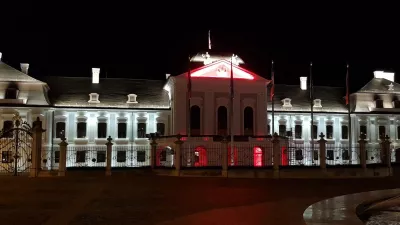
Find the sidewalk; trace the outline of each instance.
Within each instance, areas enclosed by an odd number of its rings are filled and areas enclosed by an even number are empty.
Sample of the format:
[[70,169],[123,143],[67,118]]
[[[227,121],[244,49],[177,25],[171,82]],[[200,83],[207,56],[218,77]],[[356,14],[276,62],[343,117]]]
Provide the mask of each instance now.
[[1,224],[60,225],[66,224],[74,225],[153,224],[167,225],[178,224],[221,224],[264,224],[279,225],[304,224],[303,213],[308,206],[318,201],[340,195],[371,190],[399,187],[400,181],[387,178],[381,178],[342,180],[338,179],[330,180],[310,180],[302,179],[294,180],[238,179],[208,178],[189,178],[129,175],[124,176],[116,174],[111,177],[90,177],[40,178],[34,179],[22,177],[0,177],[0,216],[2,220]]

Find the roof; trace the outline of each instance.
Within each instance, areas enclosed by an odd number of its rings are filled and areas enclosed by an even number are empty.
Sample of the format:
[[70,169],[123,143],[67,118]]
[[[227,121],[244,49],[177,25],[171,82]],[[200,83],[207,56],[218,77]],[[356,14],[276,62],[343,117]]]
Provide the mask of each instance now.
[[[305,112],[310,111],[310,94],[309,90],[301,90],[300,85],[289,85],[275,84],[274,111],[303,111]],[[313,107],[314,112],[347,112],[347,108],[345,104],[345,88],[337,87],[314,86],[314,99],[321,99],[321,103],[322,107]],[[283,107],[282,100],[286,98],[290,98],[292,107]],[[268,97],[268,110],[272,109],[271,103]]]
[[[357,92],[372,93],[376,93],[374,94],[383,93],[400,93],[400,84],[399,84],[383,78],[374,78],[369,82],[362,88]],[[393,90],[389,90],[389,85],[393,84]]]
[[[98,84],[92,84],[92,78],[84,77],[45,77],[43,80],[50,86],[49,99],[54,106],[65,107],[85,107],[118,108],[141,109],[149,109],[170,108],[168,92],[163,89],[165,81],[157,80],[142,80],[118,78],[110,78],[100,79]],[[99,99],[100,103],[88,103],[90,93],[95,93],[99,94]],[[138,103],[126,103],[128,99],[128,94],[136,94]]]
[[[206,58],[207,54],[212,60],[212,61],[225,60],[230,61],[233,54],[234,53],[217,52],[209,50],[209,51],[200,52],[193,56],[190,60],[193,62],[201,62],[205,61],[207,57]],[[238,56],[236,58],[237,63],[242,64],[245,62]]]
[[10,66],[5,63],[0,61],[0,83],[1,81],[10,82],[27,82],[44,83],[40,81],[35,79],[20,71]]

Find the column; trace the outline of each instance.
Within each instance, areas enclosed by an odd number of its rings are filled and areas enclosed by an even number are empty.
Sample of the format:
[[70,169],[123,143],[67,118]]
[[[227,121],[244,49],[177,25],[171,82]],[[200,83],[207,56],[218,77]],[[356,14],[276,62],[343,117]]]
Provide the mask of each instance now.
[[390,146],[391,142],[390,141],[390,137],[387,135],[386,134],[384,141],[384,154],[385,152],[384,162],[387,166],[388,167],[390,168],[391,166],[391,151]]
[[61,140],[60,144],[59,142],[60,150],[59,167],[58,172],[58,176],[65,176],[66,170],[66,155],[68,143],[67,144],[66,139],[64,135],[62,135]]
[[[42,133],[46,130],[42,129],[42,120],[41,122],[38,116],[36,120],[36,121],[33,122],[33,137],[32,152],[32,156],[31,161],[32,159],[32,164],[30,172],[30,177],[37,177],[39,172],[41,168],[41,159],[42,139]],[[18,126],[17,123],[16,126]]]
[[319,159],[320,163],[320,167],[323,172],[327,171],[326,170],[326,142],[328,142],[324,139],[325,135],[321,132],[320,136],[319,134],[320,140],[319,139],[318,142],[320,146]]
[[111,141],[113,140],[110,135],[107,139],[107,143],[106,144],[107,148],[106,153],[106,176],[111,176],[111,172],[112,156],[112,147],[113,143]]
[[366,142],[368,142],[364,139],[366,139],[366,135],[364,134],[360,134],[360,140],[358,141],[359,145],[360,162],[361,166],[364,169],[362,170],[366,170],[367,168],[366,160],[367,156],[366,147]]
[[181,135],[179,134],[175,137],[178,139],[174,142],[175,144],[175,160],[174,158],[175,166],[175,176],[180,176],[181,162],[181,148],[183,143],[184,143],[181,139]]
[[222,141],[221,142],[222,148],[221,152],[222,156],[222,176],[224,177],[228,177],[228,156],[227,152],[228,146],[228,141],[226,137],[224,136]]
[[274,176],[275,178],[279,178],[279,168],[281,157],[280,140],[278,134],[275,132],[273,136],[273,141],[272,139],[273,147],[273,164]]

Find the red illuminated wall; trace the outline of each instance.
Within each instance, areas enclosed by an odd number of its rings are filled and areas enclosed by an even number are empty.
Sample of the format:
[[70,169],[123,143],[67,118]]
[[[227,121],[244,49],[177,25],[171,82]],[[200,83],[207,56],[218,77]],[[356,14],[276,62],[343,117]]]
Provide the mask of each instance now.
[[[193,158],[197,159],[196,158],[199,159],[194,161],[194,166],[199,167],[207,166],[208,161],[207,160],[207,153],[206,148],[202,146],[199,146],[195,148],[195,153],[194,151],[195,157]],[[198,153],[198,158],[196,156]]]
[[253,164],[255,167],[259,167],[263,166],[263,150],[259,147],[257,146],[253,148]]
[[232,147],[228,147],[228,156],[227,154],[228,162],[228,166],[234,166],[238,165],[238,150],[235,146],[233,152],[233,153],[232,155],[231,148]]

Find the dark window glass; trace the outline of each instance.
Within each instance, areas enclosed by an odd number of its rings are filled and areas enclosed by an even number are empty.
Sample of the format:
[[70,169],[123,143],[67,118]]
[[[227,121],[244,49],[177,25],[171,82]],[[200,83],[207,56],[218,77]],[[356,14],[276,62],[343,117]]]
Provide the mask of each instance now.
[[77,125],[77,138],[86,138],[86,122],[79,122]]
[[190,120],[190,125],[191,135],[200,135],[200,131],[201,115],[201,111],[199,106],[195,105],[193,106],[191,106],[190,111],[191,111]]
[[394,103],[394,108],[400,108],[400,101],[399,100],[395,100]]
[[146,138],[146,123],[138,123],[137,125],[138,125],[137,130],[138,136],[137,134],[138,138]]
[[117,162],[126,162],[126,151],[117,151]]
[[279,136],[286,136],[286,125],[279,125]]
[[246,107],[244,110],[244,135],[254,135],[254,129],[253,131],[254,125],[254,120],[253,109],[250,107]]
[[267,134],[271,134],[272,130],[271,132],[271,128],[270,125],[267,125]]
[[54,163],[59,163],[60,155],[60,151],[55,151],[54,154]]
[[165,136],[165,124],[163,123],[157,123],[157,133],[158,133],[163,136],[164,134]]
[[228,115],[227,108],[224,106],[220,106],[217,111],[217,124],[218,134],[221,135],[227,135],[228,123]]
[[299,149],[298,149],[296,150],[295,151],[295,159],[298,160],[303,160],[303,150]]
[[144,151],[137,151],[137,162],[145,162],[146,160],[146,152]]
[[334,151],[332,150],[327,150],[327,160],[334,160]]
[[341,129],[342,127],[341,133],[342,131],[342,139],[348,139],[349,138],[348,131],[348,126],[344,125],[342,125]]
[[302,137],[302,126],[300,125],[295,125],[295,138],[297,139],[301,139]]
[[383,100],[379,99],[377,99],[376,102],[376,108],[383,108]]
[[364,134],[367,135],[367,126],[363,125],[361,125],[360,128],[360,134]]
[[166,149],[163,149],[160,154],[160,161],[166,161],[167,159],[167,153]]
[[56,135],[55,133],[56,138],[61,138],[64,133],[65,136],[65,132],[66,126],[65,122],[57,122],[56,125]]
[[96,162],[101,163],[106,162],[106,151],[97,151],[97,153]]
[[317,125],[313,125],[312,135],[313,139],[318,139],[318,126]]
[[106,138],[107,136],[107,123],[101,122],[99,123],[98,124],[98,131],[97,129],[98,134],[98,138]]
[[77,152],[76,157],[76,163],[82,163],[86,162],[86,151],[77,151],[76,154]]
[[118,138],[126,138],[127,136],[127,124],[125,123],[118,123]]
[[329,139],[333,139],[333,126],[331,125],[327,125],[326,128],[326,138]]
[[400,126],[397,126],[397,139],[400,139]]
[[18,91],[19,93],[18,89],[10,88],[9,87],[6,91],[5,95],[5,99],[17,99],[18,97]]
[[10,151],[2,151],[2,163],[11,163],[13,161],[12,152]]
[[12,138],[13,136],[13,132],[10,130],[12,129],[14,125],[13,121],[4,121],[3,124],[3,130],[5,133],[4,132],[3,137],[5,137]]
[[378,130],[379,128],[379,138],[384,138],[386,134],[386,130],[385,126],[379,126]]

